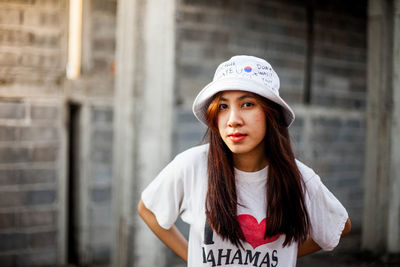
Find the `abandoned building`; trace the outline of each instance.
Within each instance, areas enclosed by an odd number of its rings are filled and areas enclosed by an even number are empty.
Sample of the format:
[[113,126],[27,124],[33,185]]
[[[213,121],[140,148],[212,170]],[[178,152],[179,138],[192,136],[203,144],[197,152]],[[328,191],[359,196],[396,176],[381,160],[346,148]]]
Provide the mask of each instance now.
[[[199,90],[209,82],[217,65],[233,55],[248,54],[266,58],[275,68],[281,80],[281,94],[294,109],[297,117],[290,131],[297,158],[314,168],[325,184],[347,208],[352,222],[352,231],[359,236],[361,249],[380,254],[400,253],[400,89],[400,0],[315,1],[267,0],[0,0],[0,266],[11,266],[171,266],[174,259],[137,217],[136,207],[141,191],[176,154],[201,142],[205,129],[194,117],[191,110],[192,101]],[[179,226],[184,232],[188,226],[178,221]]]

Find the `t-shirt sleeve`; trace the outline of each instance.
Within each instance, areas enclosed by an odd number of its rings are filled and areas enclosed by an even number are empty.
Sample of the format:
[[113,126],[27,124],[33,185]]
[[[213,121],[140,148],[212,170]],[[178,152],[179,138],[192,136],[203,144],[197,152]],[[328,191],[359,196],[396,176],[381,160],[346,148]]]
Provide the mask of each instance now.
[[177,156],[174,160],[169,163],[143,191],[141,195],[141,198],[145,206],[155,215],[158,222],[161,227],[168,229],[174,224],[178,217],[187,211],[187,202],[185,198],[185,180],[181,157]]
[[305,182],[306,186],[306,203],[311,223],[311,238],[324,250],[332,250],[338,245],[343,229],[348,218],[348,214],[346,210],[336,197],[332,194],[322,182],[320,178],[317,174],[313,173],[311,177]]

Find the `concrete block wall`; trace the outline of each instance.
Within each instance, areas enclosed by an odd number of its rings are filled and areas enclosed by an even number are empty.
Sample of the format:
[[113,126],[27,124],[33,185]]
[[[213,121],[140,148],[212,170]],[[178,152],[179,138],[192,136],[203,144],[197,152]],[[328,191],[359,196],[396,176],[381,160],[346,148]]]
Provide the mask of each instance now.
[[340,1],[336,3],[327,1],[318,3],[314,11],[313,67],[312,76],[312,91],[311,102],[313,105],[334,107],[364,111],[366,104],[366,25],[366,1],[356,1],[351,5],[347,5]]
[[211,1],[181,0],[177,12],[177,73],[176,78],[177,102],[186,108],[190,106],[197,92],[210,81],[218,64],[235,54],[250,54],[267,58],[281,75],[282,87],[286,89],[284,93],[291,101],[301,101],[304,75],[306,46],[306,11],[304,6],[292,4],[286,1]]
[[117,0],[89,0],[83,2],[83,14],[84,18],[83,23],[82,71],[83,79],[86,83],[84,89],[88,96],[101,97],[112,97],[114,89],[115,57],[116,14]]
[[113,144],[114,82],[116,14],[117,0],[89,0],[83,2],[83,28],[82,51],[82,73],[78,80],[68,84],[72,100],[82,109],[80,120],[83,122],[79,131],[82,138],[81,156],[83,160],[81,164],[79,181],[81,193],[78,205],[81,211],[79,219],[79,263],[96,266],[108,266],[111,261],[111,249],[114,239],[112,228],[111,206],[113,175]]
[[65,195],[63,190],[65,186],[65,162],[66,146],[65,123],[65,109],[64,100],[60,97],[62,92],[62,80],[65,75],[66,53],[66,25],[67,1],[35,0],[25,0],[9,1],[0,1],[0,266],[54,266],[63,262],[65,255]]
[[[236,54],[251,54],[265,58],[273,65],[281,79],[281,95],[294,109],[297,116],[295,123],[290,129],[296,156],[319,173],[323,181],[347,208],[352,219],[354,229],[361,228],[365,131],[366,59],[366,1],[356,1],[354,5],[347,5],[342,1],[326,1],[316,4],[312,9],[312,25],[308,22],[309,16],[306,3],[295,1],[211,1],[181,0],[177,10],[176,85],[176,107],[174,141],[175,154],[201,142],[204,128],[191,113],[191,105],[196,95],[212,78],[217,65],[224,60]],[[307,60],[311,60],[310,103],[304,102]],[[309,26],[313,26],[312,43],[307,42]],[[312,46],[311,54],[307,55],[308,44]]]
[[112,219],[111,214],[112,164],[113,136],[113,110],[112,106],[102,105],[91,106],[90,113],[91,113],[90,140],[90,149],[89,186],[87,194],[90,195],[87,212],[89,224],[89,240],[88,244],[89,248],[90,260],[92,264],[101,264],[110,263],[111,257],[111,246],[114,238],[111,227]]
[[62,130],[63,104],[56,101],[30,100],[20,100],[16,101],[2,99],[0,103],[0,242],[0,266],[37,266],[56,265],[62,257],[62,242],[65,237],[62,221],[64,209],[63,197],[60,187],[62,183],[64,169],[62,159],[65,152]]
[[311,103],[310,108],[318,108],[323,107],[331,110],[324,116],[319,116],[311,120],[310,140],[312,147],[312,151],[308,160],[320,173],[323,180],[347,208],[352,220],[353,229],[361,229],[363,201],[363,170],[364,172],[366,118],[365,114],[366,102],[366,72],[367,62],[366,51],[367,1],[355,1],[350,6],[344,1],[326,1],[317,4],[314,10],[314,28],[311,94]]
[[[27,1],[0,1],[0,42],[1,46],[0,57],[0,80],[1,92],[8,93],[12,90],[16,93],[23,95],[31,95],[39,93],[47,93],[55,94],[60,93],[60,84],[64,75],[66,52],[66,5],[67,1],[60,0],[56,1],[47,0]],[[18,83],[18,88],[14,87]]]
[[[305,7],[285,1],[209,1],[181,0],[177,12],[176,102],[178,103],[176,121],[178,125],[175,135],[182,137],[177,140],[176,152],[199,142],[202,135],[202,129],[191,113],[191,105],[196,95],[212,78],[215,70],[219,63],[237,54],[249,54],[266,58],[274,67],[281,77],[282,96],[290,102],[295,103],[302,101],[306,53],[306,43],[307,31]],[[187,127],[183,126],[184,122],[191,125]]]
[[75,155],[79,157],[78,184],[81,193],[77,199],[79,212],[77,228],[79,247],[78,258],[81,263],[104,266],[110,263],[111,245],[113,241],[111,229],[111,203],[113,124],[113,109],[116,0],[102,0],[84,1],[82,68],[82,76],[76,81],[67,81],[65,75],[67,52],[68,0],[1,0],[0,5],[0,225],[0,266],[55,266],[67,262],[68,194],[68,117],[69,110],[67,102],[71,101],[81,109],[76,136],[82,141]]
[[81,153],[83,155],[81,184],[82,196],[78,205],[82,208],[80,222],[80,245],[79,256],[81,264],[89,264],[95,266],[109,266],[111,259],[111,249],[114,238],[112,231],[111,203],[113,176],[112,150],[113,145],[114,81],[116,14],[117,0],[91,0],[83,2],[83,10],[82,73],[77,83],[71,86],[71,91],[74,101],[83,108],[81,133],[84,141]]

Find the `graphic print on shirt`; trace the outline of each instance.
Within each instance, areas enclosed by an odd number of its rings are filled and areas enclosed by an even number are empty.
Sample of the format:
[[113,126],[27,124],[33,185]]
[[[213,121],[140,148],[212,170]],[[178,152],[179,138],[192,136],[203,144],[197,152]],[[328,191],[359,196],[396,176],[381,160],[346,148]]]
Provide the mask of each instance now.
[[243,244],[245,248],[244,250],[234,246],[228,241],[224,241],[217,235],[215,235],[207,219],[206,218],[204,229],[204,245],[202,248],[203,263],[212,266],[230,265],[241,266],[277,267],[279,262],[278,257],[278,251],[275,249],[262,248],[257,250],[258,247],[276,241],[280,235],[278,235],[264,239],[264,236],[266,224],[266,217],[260,223],[252,215],[246,214],[242,214],[238,216],[238,220],[246,240],[246,241],[253,249]]
[[254,249],[259,246],[265,244],[270,243],[276,241],[279,237],[279,235],[275,235],[275,236],[264,239],[264,235],[266,227],[266,218],[264,218],[259,224],[257,221],[252,215],[244,214],[242,214],[238,216],[238,220],[246,240],[246,242],[250,244],[253,248]]

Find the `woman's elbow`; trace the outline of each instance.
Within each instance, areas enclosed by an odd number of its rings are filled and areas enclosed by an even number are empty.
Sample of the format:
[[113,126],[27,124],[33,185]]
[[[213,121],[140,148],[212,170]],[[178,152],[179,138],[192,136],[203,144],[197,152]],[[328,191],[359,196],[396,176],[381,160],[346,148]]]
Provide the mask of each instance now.
[[147,209],[144,204],[142,200],[140,200],[137,207],[137,211],[139,215],[143,218],[144,214],[146,213]]
[[350,218],[348,218],[345,224],[345,226],[342,232],[342,235],[341,236],[347,235],[351,230],[351,223]]

